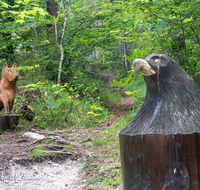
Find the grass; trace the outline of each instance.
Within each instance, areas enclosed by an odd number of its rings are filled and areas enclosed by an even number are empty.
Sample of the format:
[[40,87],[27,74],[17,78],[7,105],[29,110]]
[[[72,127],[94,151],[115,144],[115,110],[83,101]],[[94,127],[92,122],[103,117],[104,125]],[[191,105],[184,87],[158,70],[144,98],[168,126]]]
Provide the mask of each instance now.
[[[143,80],[141,76],[137,76],[139,77],[124,90],[127,91],[131,91],[138,90],[133,96],[135,103],[133,111],[131,111],[111,127],[107,127],[102,129],[103,121],[113,118],[109,107],[123,101],[122,98],[118,90],[106,89],[99,89],[98,84],[93,81],[91,85],[88,81],[83,84],[78,81],[74,81],[71,85],[73,86],[64,85],[60,87],[60,91],[57,92],[57,87],[53,84],[47,81],[42,83],[36,83],[27,85],[19,84],[19,90],[15,100],[14,109],[15,113],[20,113],[20,108],[29,101],[29,105],[34,111],[34,120],[29,123],[21,117],[18,129],[21,130],[27,129],[23,126],[32,127],[36,127],[42,129],[49,130],[62,129],[66,128],[75,130],[86,136],[95,137],[95,141],[88,142],[87,148],[82,144],[79,148],[88,149],[92,154],[85,162],[82,172],[87,181],[87,189],[93,190],[103,189],[108,190],[119,189],[121,190],[121,178],[120,165],[119,142],[118,133],[135,117],[143,102],[145,95],[146,88]],[[45,152],[49,150],[47,148],[34,148],[29,156],[34,160],[47,156]],[[79,136],[75,136],[69,140],[76,144],[80,141]],[[35,96],[35,98],[25,95],[25,89],[27,90]],[[68,149],[76,149],[77,147],[69,144]],[[55,91],[58,95],[55,99]],[[48,140],[43,143],[48,143],[51,141]]]
[[[57,90],[54,86],[56,85],[50,83],[47,81],[42,83],[30,84],[27,86],[19,86],[18,94],[16,96],[14,106],[14,112],[18,114],[22,111],[19,109],[29,101],[28,106],[34,113],[34,124],[39,126],[39,128],[44,129],[53,129],[74,128],[82,126],[89,126],[98,124],[98,122],[105,120],[112,116],[109,108],[104,106],[103,102],[107,101],[110,106],[117,103],[122,101],[122,98],[118,91],[114,91],[108,92],[107,90],[103,89],[95,95],[90,93],[89,91],[83,95],[80,95],[73,91],[73,93],[70,92],[71,87],[61,87],[57,98],[55,98],[55,91],[57,94]],[[25,118],[22,117],[19,126],[17,127],[19,130],[23,129],[23,125],[30,125],[26,122],[21,121]],[[26,91],[28,92],[27,94],[31,94],[36,97],[32,99],[31,95],[26,95]]]
[[132,91],[137,90],[137,93],[132,97],[135,99],[134,108],[128,115],[126,115],[120,120],[112,126],[106,129],[102,130],[100,134],[96,136],[96,141],[92,142],[92,146],[91,149],[96,156],[96,158],[88,159],[84,166],[88,169],[82,169],[86,174],[88,183],[87,188],[89,190],[97,190],[95,189],[104,190],[114,190],[112,189],[120,190],[122,189],[121,184],[121,171],[120,160],[119,141],[118,134],[123,128],[129,124],[136,115],[143,103],[144,98],[145,96],[146,86],[141,76],[124,90],[128,91]]
[[39,160],[45,156],[43,155],[46,150],[49,150],[47,148],[43,147],[40,148],[36,147],[34,148],[33,149],[29,154],[29,158],[34,161],[35,160]]
[[35,161],[37,161],[44,160],[49,157],[55,157],[59,154],[65,155],[64,151],[62,154],[62,152],[56,153],[58,152],[49,152],[49,149],[45,147],[37,147],[36,145],[36,147],[32,149],[32,150],[29,154],[29,156],[28,154],[30,160]]
[[83,171],[86,173],[88,184],[87,189],[89,190],[102,189],[109,190],[117,189],[121,189],[121,174],[120,165],[119,144],[118,133],[132,120],[135,114],[136,113],[132,113],[126,116],[111,127],[101,131],[101,134],[97,136],[96,141],[92,142],[92,146],[91,149],[93,153],[97,156],[96,158],[88,159],[85,164]]
[[[146,88],[144,83],[142,77],[138,77],[138,79],[124,90],[131,91],[137,90],[137,93],[133,96],[135,100],[134,109],[131,111],[120,120],[112,126],[104,128],[100,127],[102,125],[102,121],[106,120],[110,115],[109,110],[101,105],[101,102],[93,99],[92,101],[82,101],[78,98],[74,98],[68,93],[66,89],[59,94],[58,99],[54,99],[53,95],[51,96],[45,97],[45,91],[50,95],[49,85],[40,90],[43,95],[43,102],[38,108],[36,105],[36,113],[34,122],[36,122],[42,128],[56,129],[69,128],[73,129],[86,136],[95,136],[95,141],[88,142],[87,149],[91,152],[91,156],[85,161],[82,173],[86,179],[87,185],[86,189],[91,190],[105,189],[106,190],[121,189],[121,174],[120,157],[118,133],[135,117],[143,102],[145,94]],[[48,150],[44,148],[39,148],[35,147],[29,156],[33,159],[40,159],[43,157],[48,156],[44,153]],[[111,101],[115,104],[121,101],[116,92],[108,94],[104,93],[105,97],[109,97],[109,101]],[[79,136],[75,136],[70,139],[75,144],[80,141]],[[76,149],[76,146],[72,145],[67,147],[69,148]],[[78,148],[85,148],[83,144]],[[48,143],[51,141],[48,140],[43,143]],[[93,114],[88,114],[88,112],[93,112]],[[51,118],[55,118],[52,121]]]
[[4,139],[1,135],[0,137],[0,141],[3,141]]

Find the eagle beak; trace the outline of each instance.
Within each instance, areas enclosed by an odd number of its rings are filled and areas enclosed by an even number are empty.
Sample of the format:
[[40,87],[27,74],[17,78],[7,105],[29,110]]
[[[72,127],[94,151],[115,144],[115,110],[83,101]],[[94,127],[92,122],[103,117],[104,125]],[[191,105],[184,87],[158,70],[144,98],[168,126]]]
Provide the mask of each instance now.
[[146,60],[140,59],[136,59],[133,61],[134,75],[135,80],[137,76],[137,74],[140,70],[144,76],[149,76],[157,73],[150,67],[150,66]]

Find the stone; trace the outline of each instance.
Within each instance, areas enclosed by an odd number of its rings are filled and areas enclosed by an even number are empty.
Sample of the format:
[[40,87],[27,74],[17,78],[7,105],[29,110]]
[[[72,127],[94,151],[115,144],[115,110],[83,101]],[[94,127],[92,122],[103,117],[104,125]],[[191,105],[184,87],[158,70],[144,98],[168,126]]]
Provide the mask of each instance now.
[[35,133],[31,132],[27,132],[23,134],[23,137],[31,138],[32,139],[41,140],[45,138],[45,137],[46,136]]

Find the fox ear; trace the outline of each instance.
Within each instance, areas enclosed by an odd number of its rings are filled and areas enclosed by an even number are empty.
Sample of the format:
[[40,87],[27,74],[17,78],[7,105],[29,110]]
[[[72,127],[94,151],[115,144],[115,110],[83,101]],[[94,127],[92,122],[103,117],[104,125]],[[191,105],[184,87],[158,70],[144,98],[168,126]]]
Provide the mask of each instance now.
[[14,63],[11,68],[17,69],[17,67],[16,63]]
[[8,68],[8,66],[6,62],[3,67],[3,70],[7,68]]

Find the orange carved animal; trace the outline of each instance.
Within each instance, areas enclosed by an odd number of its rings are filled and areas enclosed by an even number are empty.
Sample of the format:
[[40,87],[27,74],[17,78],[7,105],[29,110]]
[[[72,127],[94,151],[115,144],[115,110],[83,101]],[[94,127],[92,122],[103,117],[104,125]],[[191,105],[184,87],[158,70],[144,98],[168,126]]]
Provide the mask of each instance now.
[[18,79],[19,75],[19,72],[18,72],[16,63],[15,62],[11,68],[8,68],[8,67],[7,63],[5,63],[2,70],[2,74],[0,84],[0,112],[4,107],[5,109],[5,114],[11,114],[11,110],[13,106],[15,94],[16,92],[16,83]]

